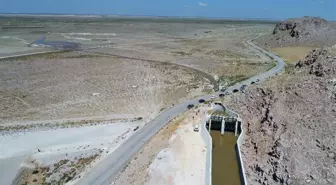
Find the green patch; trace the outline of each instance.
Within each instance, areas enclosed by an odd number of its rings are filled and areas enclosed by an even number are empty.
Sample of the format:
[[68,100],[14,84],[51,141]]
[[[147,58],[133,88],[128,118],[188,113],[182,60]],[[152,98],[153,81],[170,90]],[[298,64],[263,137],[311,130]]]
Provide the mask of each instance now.
[[242,55],[231,51],[225,50],[213,50],[209,52],[207,52],[207,54],[212,55],[218,56],[219,57],[223,57],[238,58],[246,58],[246,57]]
[[219,77],[219,83],[224,86],[228,87],[233,85],[241,81],[243,81],[249,78],[248,76],[242,75],[238,75],[234,76],[229,76],[231,77],[223,76]]
[[223,116],[228,117],[229,116],[227,112],[223,111],[209,110],[207,113],[211,115]]
[[265,71],[268,71],[275,67],[277,65],[277,61],[275,60],[273,60],[271,66]]
[[193,55],[191,53],[182,51],[175,51],[177,52],[173,52],[171,53],[183,56],[188,56]]

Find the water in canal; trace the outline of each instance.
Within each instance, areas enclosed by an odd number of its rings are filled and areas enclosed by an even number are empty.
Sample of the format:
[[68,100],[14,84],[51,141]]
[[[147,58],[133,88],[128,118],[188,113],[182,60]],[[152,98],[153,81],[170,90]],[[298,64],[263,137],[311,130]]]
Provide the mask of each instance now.
[[211,130],[210,135],[211,133],[213,146],[212,153],[212,185],[242,185],[240,180],[238,162],[236,156],[235,145],[238,138],[234,134],[233,132],[227,132],[223,135],[219,132],[221,131]]

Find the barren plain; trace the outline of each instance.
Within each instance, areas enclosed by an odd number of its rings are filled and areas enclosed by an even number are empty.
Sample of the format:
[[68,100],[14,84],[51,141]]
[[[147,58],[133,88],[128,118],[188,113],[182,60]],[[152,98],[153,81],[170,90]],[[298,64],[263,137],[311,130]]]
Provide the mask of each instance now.
[[[43,36],[47,36],[47,40],[76,42],[81,44],[81,50],[58,52],[5,59],[0,59],[0,130],[2,135],[0,145],[0,165],[12,170],[0,177],[0,184],[8,184],[16,176],[14,183],[20,184],[55,183],[73,183],[85,173],[89,166],[103,159],[106,148],[111,152],[135,132],[161,112],[175,104],[213,91],[217,86],[224,87],[258,73],[265,71],[274,66],[273,62],[251,50],[245,41],[258,35],[270,31],[274,25],[254,22],[212,21],[125,19],[35,18],[22,18],[0,17],[0,43],[1,57],[45,51],[53,51],[55,49],[28,47],[28,45]],[[64,141],[73,139],[71,135],[82,129],[87,130],[88,135],[77,135],[77,140],[85,140],[92,147],[83,147],[79,150],[66,150],[66,148],[80,147],[82,143],[74,142],[64,146]],[[111,128],[109,142],[99,144],[103,136],[98,135],[96,129],[104,127]],[[49,136],[53,137],[48,146],[42,145],[37,141]],[[23,142],[26,146],[24,151],[19,152],[12,146]]]

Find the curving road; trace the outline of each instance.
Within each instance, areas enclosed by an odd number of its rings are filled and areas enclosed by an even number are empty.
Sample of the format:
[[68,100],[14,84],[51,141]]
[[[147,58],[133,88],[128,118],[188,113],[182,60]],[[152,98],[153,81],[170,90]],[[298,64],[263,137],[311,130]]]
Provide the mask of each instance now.
[[[201,99],[210,100],[213,94],[209,94],[195,99],[186,101],[180,104],[176,105],[172,107],[168,110],[162,113],[157,117],[153,120],[148,123],[137,132],[135,133],[126,141],[112,153],[108,156],[102,162],[98,164],[92,169],[84,176],[75,183],[81,185],[109,185],[118,175],[118,174],[151,137],[152,137],[164,126],[172,119],[177,116],[181,113],[187,110],[187,104],[198,104],[198,100]],[[252,39],[246,42],[256,51],[268,56],[277,61],[277,65],[273,68],[261,74],[252,77],[248,79],[238,83],[228,88],[226,92],[232,93],[232,90],[236,89],[240,89],[241,85],[250,85],[252,81],[256,81],[257,80],[262,81],[278,73],[282,70],[285,65],[285,63],[282,59],[252,43]],[[220,91],[214,94],[219,95]]]

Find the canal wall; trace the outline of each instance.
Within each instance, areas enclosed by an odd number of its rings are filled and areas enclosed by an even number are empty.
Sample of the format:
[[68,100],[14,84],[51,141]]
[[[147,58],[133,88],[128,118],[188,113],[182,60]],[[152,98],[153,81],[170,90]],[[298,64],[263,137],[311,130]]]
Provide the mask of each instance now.
[[202,139],[203,139],[205,143],[207,148],[206,153],[206,158],[205,175],[205,185],[212,185],[212,139],[209,132],[208,132],[206,128],[206,123],[207,117],[205,114],[204,117],[202,121],[201,133]]
[[[239,127],[238,129],[241,131],[237,140],[237,144],[235,146],[236,155],[239,168],[239,172],[241,183],[243,185],[247,185],[246,178],[245,170],[242,158],[241,151],[241,146],[243,142],[244,138],[243,122],[239,116],[239,114],[229,109],[224,105],[220,104],[217,104],[222,107],[230,117],[236,117],[239,122],[240,122]],[[211,136],[206,127],[207,121],[207,119],[211,119],[209,115],[205,115],[202,121],[201,135],[207,147],[206,160],[205,184],[206,185],[211,185],[212,183],[212,140]]]
[[239,171],[241,182],[242,185],[247,185],[246,176],[244,165],[242,158],[241,151],[241,146],[243,142],[245,133],[243,129],[243,122],[237,113],[229,109],[228,110],[226,106],[225,109],[230,116],[235,116],[241,122],[240,127],[241,132],[237,140],[237,144],[235,145],[236,155],[239,167]]

